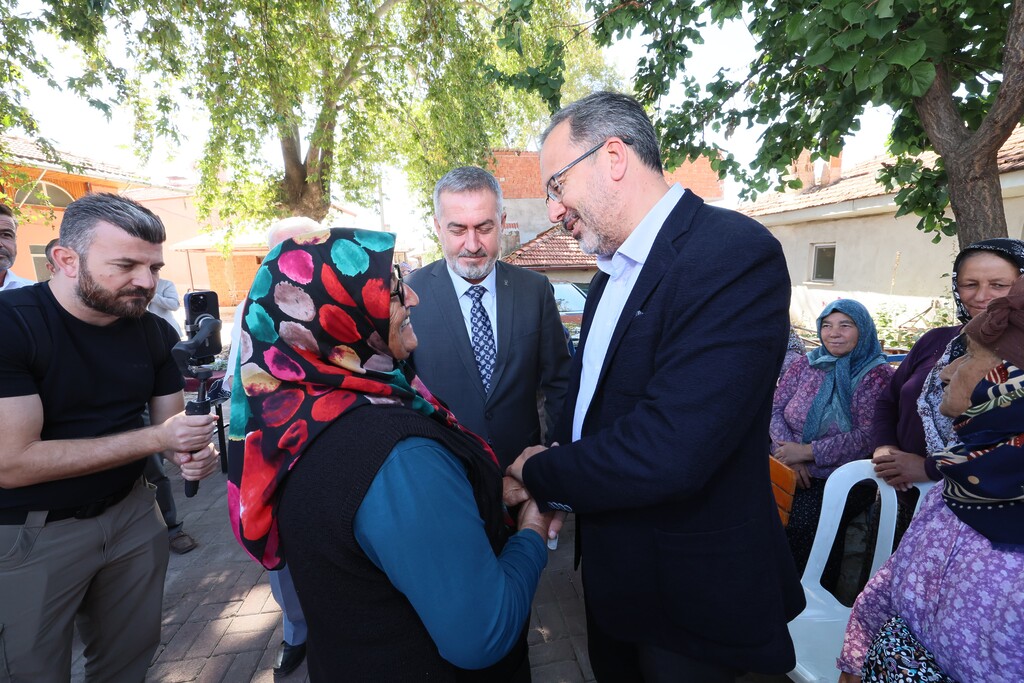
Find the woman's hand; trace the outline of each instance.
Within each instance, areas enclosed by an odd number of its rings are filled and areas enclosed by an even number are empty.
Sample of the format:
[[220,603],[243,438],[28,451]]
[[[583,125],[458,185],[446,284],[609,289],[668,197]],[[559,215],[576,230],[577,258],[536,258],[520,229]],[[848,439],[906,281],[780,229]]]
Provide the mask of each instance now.
[[797,464],[807,462],[813,462],[814,458],[811,444],[801,444],[788,441],[779,442],[773,456],[785,465],[792,467]]
[[522,503],[531,498],[529,492],[521,482],[510,476],[503,476],[503,503],[510,508],[514,507]]
[[541,514],[535,500],[531,498],[523,503],[520,509],[518,521],[518,529],[520,532],[529,528],[540,535],[541,539],[547,542],[549,529],[554,513]]
[[925,470],[925,458],[913,453],[902,451],[891,445],[885,445],[875,449],[872,460],[876,474],[898,491],[908,491],[914,482],[925,482],[929,480]]
[[797,475],[796,487],[800,489],[806,489],[810,487],[811,481],[811,477],[807,465],[803,463],[799,463],[792,466],[791,467]]
[[852,674],[845,672],[841,672],[839,679],[839,683],[861,683],[862,678],[858,675]]

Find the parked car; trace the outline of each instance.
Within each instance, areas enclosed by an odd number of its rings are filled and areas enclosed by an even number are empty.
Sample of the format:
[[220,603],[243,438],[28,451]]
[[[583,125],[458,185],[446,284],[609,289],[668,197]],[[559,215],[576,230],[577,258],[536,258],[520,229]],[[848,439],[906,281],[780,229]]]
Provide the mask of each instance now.
[[563,325],[568,329],[574,345],[578,344],[583,312],[586,301],[585,285],[562,281],[553,281],[554,295]]

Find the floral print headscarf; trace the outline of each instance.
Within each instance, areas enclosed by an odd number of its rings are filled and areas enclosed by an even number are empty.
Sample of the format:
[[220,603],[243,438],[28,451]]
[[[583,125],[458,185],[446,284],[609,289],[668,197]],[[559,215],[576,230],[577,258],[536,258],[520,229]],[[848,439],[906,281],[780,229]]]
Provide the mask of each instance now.
[[276,515],[280,486],[307,446],[328,426],[346,412],[370,404],[401,404],[471,437],[492,460],[493,454],[483,441],[460,426],[451,413],[435,399],[404,362],[394,360],[388,347],[394,235],[382,232],[338,228],[301,235],[272,249],[257,273],[243,312],[240,356],[234,375],[230,439],[244,443],[244,454],[229,459],[228,504],[234,534],[249,554],[270,570],[282,565]]

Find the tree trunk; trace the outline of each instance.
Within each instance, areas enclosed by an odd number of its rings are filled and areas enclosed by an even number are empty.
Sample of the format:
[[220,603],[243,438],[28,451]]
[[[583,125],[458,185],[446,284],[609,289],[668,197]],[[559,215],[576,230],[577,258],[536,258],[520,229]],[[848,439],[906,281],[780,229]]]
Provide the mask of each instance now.
[[942,63],[936,63],[936,77],[928,91],[914,102],[915,110],[935,150],[943,159],[947,174],[950,204],[957,222],[960,248],[982,239],[1008,236],[1008,232],[997,161],[998,151],[1024,116],[1024,0],[1015,0],[1011,7],[1003,55],[1003,70],[1001,86],[991,107],[976,131],[968,130],[952,96],[948,68]]
[[980,240],[1008,236],[1007,223],[995,154],[984,158],[954,155],[943,157],[947,173],[950,204],[957,221],[958,238],[961,249],[972,243]]
[[301,143],[297,128],[293,131],[280,130],[282,156],[284,161],[285,174],[280,183],[280,194],[282,207],[291,216],[305,216],[321,222],[327,214],[330,206],[329,185],[329,177],[318,169],[311,174],[308,165],[312,157],[317,167],[322,167],[319,154],[314,150],[304,159],[301,153]]

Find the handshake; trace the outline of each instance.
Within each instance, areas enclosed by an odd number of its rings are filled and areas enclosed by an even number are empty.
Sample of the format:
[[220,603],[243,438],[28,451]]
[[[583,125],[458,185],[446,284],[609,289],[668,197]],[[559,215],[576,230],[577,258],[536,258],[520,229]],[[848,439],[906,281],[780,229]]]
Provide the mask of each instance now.
[[547,449],[543,446],[533,446],[524,450],[512,465],[507,468],[503,481],[502,495],[504,504],[510,509],[519,505],[518,530],[530,529],[536,532],[546,542],[557,538],[566,516],[566,512],[556,511],[541,513],[535,500],[522,482],[522,473],[524,462],[536,454]]

